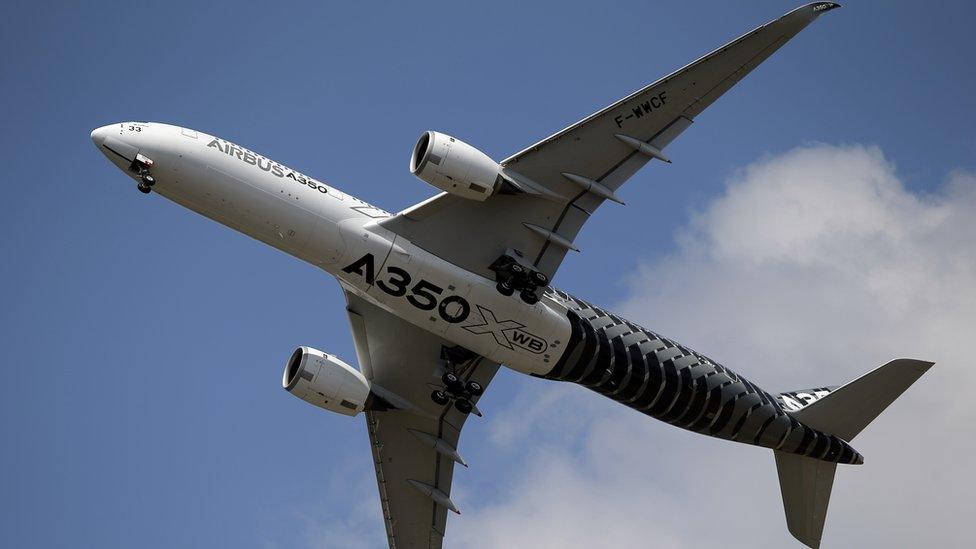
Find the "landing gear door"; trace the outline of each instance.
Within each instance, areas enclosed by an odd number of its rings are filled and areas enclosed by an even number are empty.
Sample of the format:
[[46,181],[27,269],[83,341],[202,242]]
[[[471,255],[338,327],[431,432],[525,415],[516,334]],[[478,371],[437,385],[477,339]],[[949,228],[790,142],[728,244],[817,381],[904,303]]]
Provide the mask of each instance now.
[[103,146],[107,149],[119,156],[131,162],[135,161],[139,151],[138,148],[128,144],[111,136],[106,136],[104,139]]

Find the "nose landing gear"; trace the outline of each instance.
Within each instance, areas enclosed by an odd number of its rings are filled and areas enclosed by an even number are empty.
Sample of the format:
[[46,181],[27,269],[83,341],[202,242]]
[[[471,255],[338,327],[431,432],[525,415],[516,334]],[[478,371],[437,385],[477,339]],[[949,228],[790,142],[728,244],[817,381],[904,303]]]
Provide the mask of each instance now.
[[549,282],[548,276],[537,269],[526,261],[518,250],[509,249],[488,267],[496,273],[496,288],[501,295],[510,296],[519,290],[519,296],[526,304],[533,305],[539,301],[538,288],[547,286]]
[[150,174],[150,169],[153,165],[153,161],[149,158],[141,154],[137,154],[135,159],[129,168],[140,176],[140,181],[137,186],[138,190],[145,194],[150,193],[152,188],[156,182],[155,178]]

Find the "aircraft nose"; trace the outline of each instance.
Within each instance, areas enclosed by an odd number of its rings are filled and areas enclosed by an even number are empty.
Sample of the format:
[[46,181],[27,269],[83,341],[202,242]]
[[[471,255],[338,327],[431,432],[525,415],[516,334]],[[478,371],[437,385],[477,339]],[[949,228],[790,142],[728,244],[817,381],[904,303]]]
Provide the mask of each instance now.
[[110,126],[103,126],[95,129],[91,132],[91,138],[96,147],[100,147],[104,142],[106,136],[108,135]]
[[115,164],[122,169],[127,169],[130,164],[136,159],[140,149],[138,145],[131,142],[129,137],[120,135],[120,124],[111,124],[93,129],[90,135],[93,142],[97,149],[107,157]]

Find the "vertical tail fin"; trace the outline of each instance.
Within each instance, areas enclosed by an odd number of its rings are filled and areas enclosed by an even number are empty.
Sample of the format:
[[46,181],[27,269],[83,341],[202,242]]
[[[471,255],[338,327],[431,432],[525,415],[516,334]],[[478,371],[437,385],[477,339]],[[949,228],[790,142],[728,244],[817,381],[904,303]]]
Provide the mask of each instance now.
[[786,516],[788,529],[794,537],[809,547],[819,548],[835,472],[837,464],[799,455],[774,450],[775,458]]
[[[817,430],[850,441],[932,366],[932,362],[907,359],[896,359],[820,398],[820,399],[790,414],[799,421]],[[801,542],[812,548],[819,547],[834,477],[836,464],[784,452],[774,451],[789,531]]]

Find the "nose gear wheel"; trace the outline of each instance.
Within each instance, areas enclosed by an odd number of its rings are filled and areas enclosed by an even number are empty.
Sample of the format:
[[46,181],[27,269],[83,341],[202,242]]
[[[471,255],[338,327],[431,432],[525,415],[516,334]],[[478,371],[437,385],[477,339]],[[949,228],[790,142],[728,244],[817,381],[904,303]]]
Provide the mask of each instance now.
[[140,177],[140,181],[136,187],[143,193],[149,193],[156,182],[155,178],[151,175],[150,170],[154,163],[153,160],[141,154],[137,154],[130,167],[130,169]]

